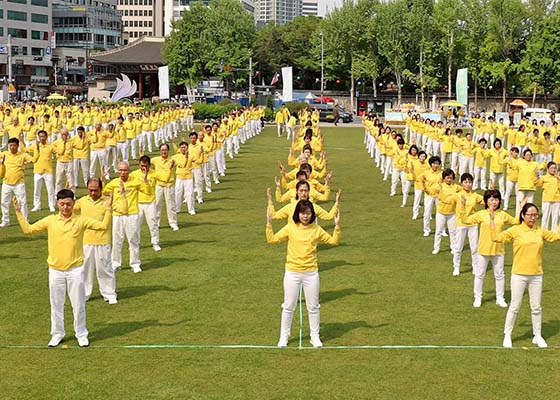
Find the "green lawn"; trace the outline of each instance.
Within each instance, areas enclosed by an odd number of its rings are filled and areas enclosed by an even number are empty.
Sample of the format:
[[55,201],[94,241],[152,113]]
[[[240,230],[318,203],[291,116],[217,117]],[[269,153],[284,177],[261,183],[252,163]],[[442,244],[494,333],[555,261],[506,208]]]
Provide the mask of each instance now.
[[[549,243],[544,252],[543,334],[551,348],[541,351],[531,344],[530,308],[526,297],[513,334],[514,350],[500,349],[505,311],[494,304],[492,272],[487,275],[483,307],[472,309],[472,276],[465,251],[461,276],[453,278],[450,253],[431,254],[433,236],[422,238],[421,220],[411,221],[411,208],[400,209],[400,197],[390,198],[388,182],[383,182],[363,146],[362,128],[323,128],[330,167],[334,168],[333,190],[343,188],[341,246],[320,248],[322,336],[325,348],[318,350],[309,348],[307,317],[304,313],[303,349],[298,349],[298,317],[294,318],[292,337],[288,349],[273,348],[278,340],[285,245],[267,245],[264,234],[267,186],[274,187],[273,175],[278,174],[277,160],[287,160],[288,148],[286,138],[277,138],[273,126],[243,146],[238,157],[228,162],[227,174],[198,208],[198,215],[179,214],[180,231],[174,232],[162,221],[160,254],[151,250],[147,228],[143,226],[141,256],[144,272],[135,275],[126,267],[117,276],[119,305],[109,307],[96,291],[86,307],[91,346],[81,350],[72,335],[71,310],[67,304],[67,339],[57,349],[47,349],[50,326],[46,258],[46,235],[24,236],[16,225],[0,230],[0,396],[4,399],[104,398],[109,399],[229,398],[238,399],[332,398],[397,399],[459,399],[518,398],[556,399],[560,376],[560,296],[559,245]],[[512,247],[507,247],[508,289]],[[219,345],[253,345],[257,348],[224,348]],[[465,348],[429,348],[425,346],[460,346]],[[342,348],[338,346],[375,346],[371,348]],[[28,199],[32,189],[32,178],[28,178]],[[45,215],[32,213],[31,222]],[[322,224],[329,232],[333,223]],[[424,346],[420,348],[401,348],[397,346]]]

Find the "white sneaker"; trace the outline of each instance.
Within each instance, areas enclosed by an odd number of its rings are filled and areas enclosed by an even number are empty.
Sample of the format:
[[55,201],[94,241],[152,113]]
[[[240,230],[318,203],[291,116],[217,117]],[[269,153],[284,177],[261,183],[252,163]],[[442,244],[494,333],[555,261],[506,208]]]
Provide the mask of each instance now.
[[203,200],[201,199],[199,199],[197,200],[198,204],[202,204],[203,202]]
[[403,208],[406,206],[403,204],[402,203],[400,207]]
[[118,300],[115,298],[111,298],[109,299],[108,300],[108,304],[113,305],[118,304]]
[[287,347],[289,338],[288,336],[281,335],[277,345],[277,347],[283,348]]
[[219,180],[215,180],[214,183],[215,184],[220,184],[220,181]]
[[131,268],[134,273],[138,273],[142,272],[142,270],[140,266],[131,266]]
[[509,335],[504,335],[503,343],[503,347],[506,348],[512,348],[512,343],[511,336]]
[[1,223],[0,224],[0,228],[7,227],[9,226],[9,223],[7,222],[3,222]]
[[458,267],[455,267],[454,266],[453,271],[452,275],[455,276],[459,276],[460,274],[460,269]]
[[542,337],[543,336],[534,336],[532,340],[532,343],[537,345],[540,348],[547,348],[548,346],[546,342]]
[[174,231],[178,231],[179,229],[179,227],[177,225],[173,224],[174,225],[170,225],[171,229]]
[[424,232],[423,235],[424,237],[428,237],[430,234],[430,232]]
[[207,193],[212,193],[212,189],[210,188],[206,188]]
[[80,347],[88,347],[89,345],[89,341],[87,337],[77,337],[77,340]]
[[503,298],[498,298],[496,301],[496,305],[500,306],[498,307],[504,308],[508,307],[508,305]]
[[157,244],[153,244],[152,249],[153,247],[153,251],[157,252],[161,251],[161,247]]
[[225,176],[225,172],[224,174],[223,172],[219,174],[220,176],[224,177]]
[[445,231],[443,231],[442,234],[443,237],[448,237],[448,233]]
[[476,308],[480,308],[481,306],[481,302],[482,302],[481,298],[475,298],[473,303],[473,307]]
[[432,254],[435,255],[439,253],[439,249],[433,249]]
[[35,206],[37,207],[33,207],[31,210],[31,212],[36,212],[41,210],[41,207],[39,206]]
[[195,211],[190,211],[189,214],[191,215],[195,215],[196,214]]
[[50,341],[48,343],[48,347],[56,347],[64,339],[64,335],[58,334],[56,334],[52,336]]
[[319,348],[323,347],[323,345],[320,339],[319,335],[312,335],[310,338],[310,342],[313,347],[315,348]]

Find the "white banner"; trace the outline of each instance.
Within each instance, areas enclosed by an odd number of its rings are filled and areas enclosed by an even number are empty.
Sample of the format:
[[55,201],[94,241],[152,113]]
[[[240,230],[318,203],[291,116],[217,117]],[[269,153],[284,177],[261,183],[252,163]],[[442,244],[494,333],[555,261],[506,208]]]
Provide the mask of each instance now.
[[283,67],[282,70],[283,96],[282,94],[283,102],[288,102],[292,101],[293,97],[293,90],[292,71],[292,67]]
[[168,66],[158,67],[159,90],[159,98],[162,99],[169,99],[169,73]]

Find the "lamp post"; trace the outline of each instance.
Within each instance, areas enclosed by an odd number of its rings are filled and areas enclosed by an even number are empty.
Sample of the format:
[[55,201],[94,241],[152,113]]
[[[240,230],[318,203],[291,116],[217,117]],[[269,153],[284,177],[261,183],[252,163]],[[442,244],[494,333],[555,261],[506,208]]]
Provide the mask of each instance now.
[[322,105],[323,101],[324,81],[324,36],[323,31],[320,31],[321,43],[321,80],[320,85],[321,83],[320,94],[320,102]]

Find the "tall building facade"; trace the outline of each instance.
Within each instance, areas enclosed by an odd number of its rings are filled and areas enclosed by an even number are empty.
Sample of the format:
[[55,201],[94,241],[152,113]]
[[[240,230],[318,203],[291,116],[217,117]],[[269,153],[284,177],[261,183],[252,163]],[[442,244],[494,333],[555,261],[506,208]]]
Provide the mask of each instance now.
[[173,12],[170,10],[166,10],[164,0],[117,0],[117,8],[120,12],[122,17],[123,31],[123,45],[133,41],[143,36],[155,36],[159,37],[164,36],[164,15],[167,11],[168,14]]
[[256,16],[255,18],[257,26],[262,26],[271,23],[278,25],[286,24],[292,21],[297,17],[302,15],[302,0],[256,0]]
[[51,6],[51,0],[1,0],[0,6],[0,79],[6,83],[10,70],[7,64],[11,64],[12,83],[20,93],[26,91],[30,93],[19,97],[33,97],[32,88],[46,91],[49,85],[49,69],[51,65],[50,56],[51,52],[50,41],[50,35],[52,19]]
[[53,59],[57,72],[57,84],[80,86],[84,84],[89,76],[94,74],[93,64],[89,60],[90,55],[95,52],[108,50],[121,45],[122,22],[120,13],[117,9],[117,0],[53,0],[53,30],[56,36],[56,47],[53,52]]
[[317,16],[319,15],[318,10],[319,4],[319,0],[302,0],[302,15],[305,16]]

